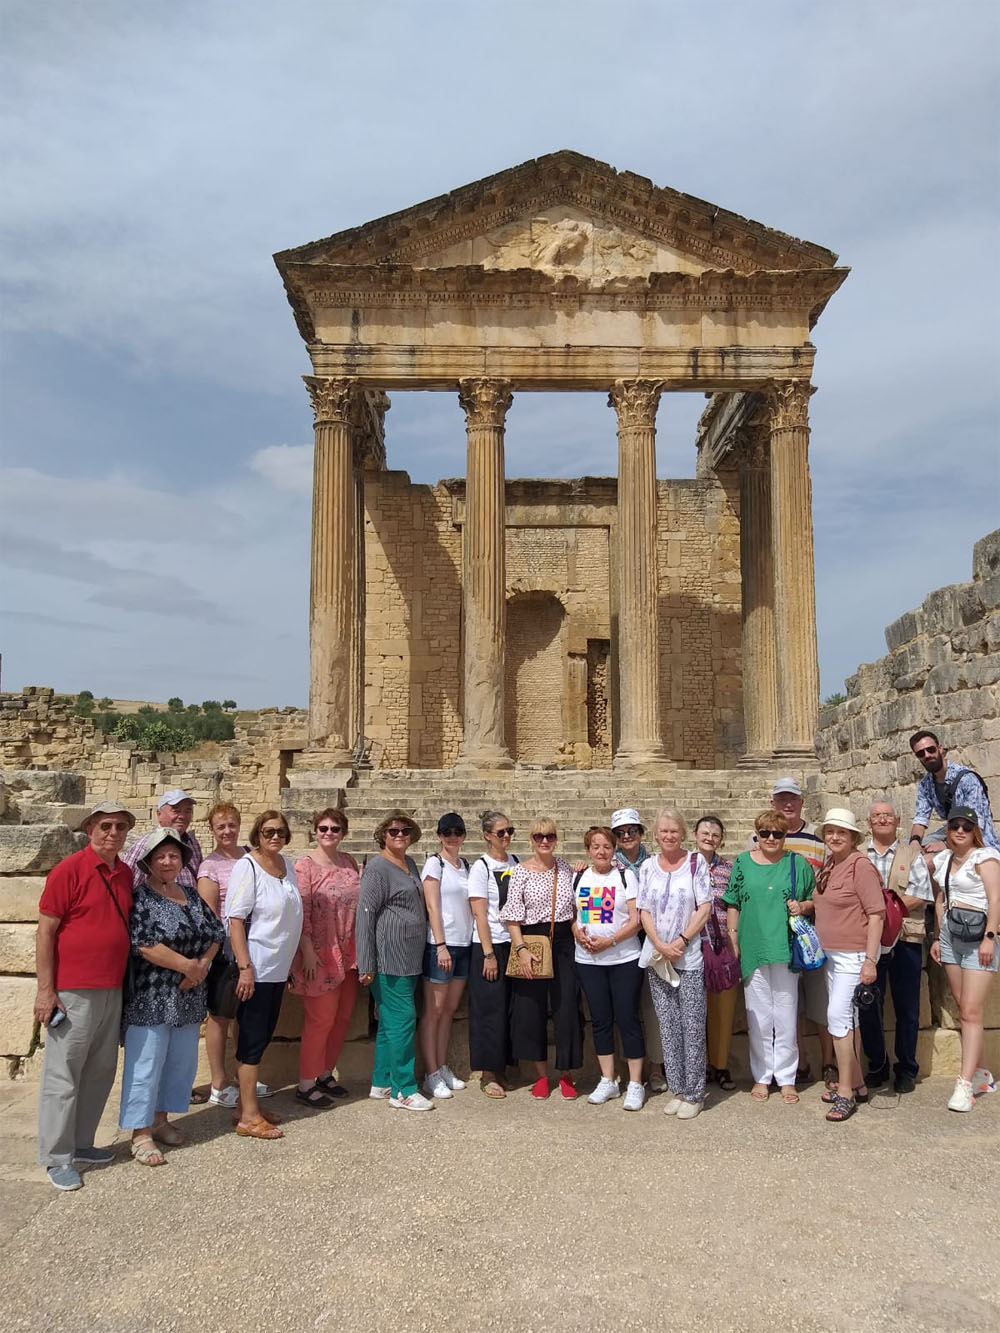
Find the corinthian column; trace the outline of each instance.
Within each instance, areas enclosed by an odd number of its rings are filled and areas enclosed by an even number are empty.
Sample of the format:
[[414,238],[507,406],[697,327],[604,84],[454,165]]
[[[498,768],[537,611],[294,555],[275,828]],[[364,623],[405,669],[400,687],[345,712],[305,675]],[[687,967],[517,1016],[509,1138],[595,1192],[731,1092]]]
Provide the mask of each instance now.
[[618,559],[619,585],[617,637],[620,727],[616,762],[639,764],[664,758],[660,724],[659,693],[658,594],[656,551],[656,516],[655,419],[663,382],[617,380],[609,396],[609,405],[616,410],[618,421],[619,464],[618,469]]
[[775,608],[772,539],[769,429],[765,426],[749,427],[741,462],[740,481],[740,548],[742,595],[742,666],[746,760],[773,755],[776,743],[777,689],[774,627]]
[[349,762],[352,744],[352,644],[358,604],[357,512],[355,440],[358,391],[353,380],[304,377],[314,410],[314,455],[310,605],[310,671],[309,734],[311,746],[329,750],[332,763]]
[[505,549],[505,501],[504,446],[505,415],[513,400],[508,381],[466,378],[460,382],[459,401],[466,415],[467,443],[466,500],[463,534],[463,605],[464,735],[460,762],[472,766],[512,767],[504,732]]
[[813,755],[818,709],[819,678],[815,602],[813,531],[808,446],[809,442],[808,401],[813,389],[807,382],[793,381],[773,384],[767,395],[770,412],[770,466],[774,584],[774,617],[777,666],[777,754]]

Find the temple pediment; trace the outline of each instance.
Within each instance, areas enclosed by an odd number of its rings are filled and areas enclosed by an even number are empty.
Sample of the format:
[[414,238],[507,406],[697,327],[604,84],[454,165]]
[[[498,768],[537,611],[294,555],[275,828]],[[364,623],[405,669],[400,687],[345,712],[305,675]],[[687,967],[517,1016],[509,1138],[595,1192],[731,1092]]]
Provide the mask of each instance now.
[[838,256],[825,248],[795,238],[676,190],[655,186],[647,179],[565,149],[526,163],[386,217],[274,256],[280,269],[290,263],[361,265],[384,263],[436,268],[476,265],[488,270],[532,269],[599,282],[660,272],[699,273],[711,268],[743,272],[832,268]]

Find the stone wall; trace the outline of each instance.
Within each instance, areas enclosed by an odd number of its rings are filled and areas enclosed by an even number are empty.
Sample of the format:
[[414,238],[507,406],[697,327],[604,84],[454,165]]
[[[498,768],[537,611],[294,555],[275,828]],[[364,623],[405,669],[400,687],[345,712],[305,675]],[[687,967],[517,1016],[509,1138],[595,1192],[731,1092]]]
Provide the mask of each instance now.
[[922,770],[909,749],[908,737],[922,725],[937,733],[952,759],[976,768],[990,786],[994,812],[1000,800],[1000,533],[999,529],[975,543],[971,581],[931,591],[921,605],[885,628],[887,655],[861,667],[847,682],[847,702],[821,710],[817,745],[820,775],[811,781],[820,802],[847,804],[861,816],[872,798],[884,792],[899,803],[906,825],[912,820],[917,780]]
[[[586,478],[578,480],[511,480],[506,483],[506,553],[509,633],[506,693],[509,744],[515,758],[585,768],[609,763],[615,706],[606,693],[615,686],[604,659],[617,617],[614,565],[617,488],[614,478]],[[383,767],[449,767],[456,761],[462,739],[460,695],[462,538],[465,482],[456,480],[418,487],[402,472],[380,472],[366,477],[366,734],[381,746]],[[734,473],[658,484],[658,546],[661,714],[668,753],[702,768],[734,766],[742,750],[738,483]],[[538,716],[538,698],[552,702],[547,721]],[[545,625],[530,626],[532,605],[545,619]]]

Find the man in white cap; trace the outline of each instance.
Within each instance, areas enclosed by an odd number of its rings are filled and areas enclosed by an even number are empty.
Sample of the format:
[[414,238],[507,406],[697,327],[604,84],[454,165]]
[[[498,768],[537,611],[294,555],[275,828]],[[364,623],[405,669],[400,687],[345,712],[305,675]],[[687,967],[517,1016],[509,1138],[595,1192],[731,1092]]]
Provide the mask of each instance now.
[[113,800],[96,805],[80,826],[90,839],[87,847],[68,856],[49,872],[40,901],[36,945],[37,990],[33,1014],[46,1031],[39,1105],[39,1159],[55,1189],[76,1190],[83,1184],[75,1164],[103,1165],[113,1160],[113,1149],[94,1147],[94,1138],[115,1077],[121,1021],[122,986],[131,947],[129,919],[132,903],[132,875],[118,855],[136,819],[124,806]]
[[[196,889],[199,869],[204,856],[198,839],[188,831],[193,816],[195,801],[187,792],[181,789],[171,789],[159,797],[157,811],[158,826],[172,828],[179,833],[190,854],[187,863],[177,877],[177,883]],[[127,865],[132,868],[135,888],[146,879],[140,866],[150,839],[157,830],[153,829],[141,837],[127,849],[123,858]]]
[[[770,807],[782,814],[789,824],[784,844],[786,851],[803,856],[817,875],[825,858],[826,848],[814,825],[801,818],[804,800],[800,783],[792,775],[777,778],[772,788]],[[814,1023],[820,1040],[824,1080],[829,1084],[838,1077],[833,1042],[827,1027],[828,998],[825,967],[800,975],[800,996],[799,1011]],[[799,1079],[804,1080],[808,1075],[808,1066],[804,1065],[800,1057]],[[754,834],[747,845],[751,847],[757,842]]]

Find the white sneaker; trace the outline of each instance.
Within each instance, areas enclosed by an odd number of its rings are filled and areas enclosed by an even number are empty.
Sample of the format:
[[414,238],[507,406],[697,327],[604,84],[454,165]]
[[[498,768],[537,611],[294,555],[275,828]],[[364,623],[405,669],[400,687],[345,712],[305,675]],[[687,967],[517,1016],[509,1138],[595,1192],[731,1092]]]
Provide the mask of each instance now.
[[638,1111],[642,1109],[646,1099],[645,1086],[640,1082],[629,1081],[622,1107],[626,1111]]
[[[405,1096],[390,1097],[389,1102],[390,1106],[399,1109],[406,1109],[412,1111],[430,1111],[434,1109],[434,1102],[426,1098],[419,1091]],[[449,1090],[448,1095],[451,1095]]]
[[274,1093],[272,1089],[266,1084],[261,1082],[257,1082],[256,1087],[256,1094],[259,1099],[271,1097]]
[[649,1083],[650,1091],[655,1094],[659,1094],[668,1091],[668,1083],[663,1075],[655,1072],[650,1075]]
[[391,1095],[391,1088],[387,1086],[372,1085],[369,1094],[369,1099],[384,1100],[390,1099]]
[[466,1082],[457,1077],[447,1064],[441,1066],[440,1073],[444,1080],[448,1088],[454,1091],[464,1090],[467,1086]]
[[209,1104],[231,1108],[235,1107],[239,1099],[239,1089],[234,1085],[229,1085],[221,1089],[216,1089],[213,1085],[210,1089],[208,1100]]
[[973,1109],[974,1101],[971,1082],[958,1076],[953,1093],[948,1103],[948,1109],[958,1112],[968,1112]]
[[972,1090],[975,1097],[996,1091],[996,1083],[990,1070],[978,1067],[973,1076],[972,1085]]
[[677,1119],[682,1120],[695,1118],[702,1110],[704,1103],[703,1101],[693,1103],[683,1100],[677,1112]]
[[603,1104],[619,1096],[620,1092],[618,1079],[610,1079],[602,1076],[598,1084],[588,1098],[588,1102],[596,1105]]
[[424,1079],[423,1088],[428,1097],[439,1099],[451,1099],[453,1094],[444,1077],[442,1069],[440,1069],[428,1074]]
[[674,1097],[669,1100],[664,1108],[665,1115],[677,1115],[683,1104],[681,1099]]

